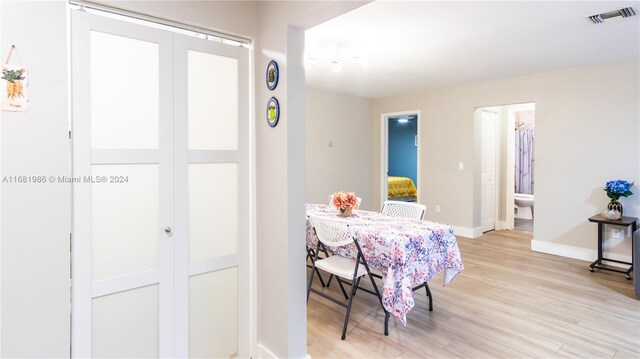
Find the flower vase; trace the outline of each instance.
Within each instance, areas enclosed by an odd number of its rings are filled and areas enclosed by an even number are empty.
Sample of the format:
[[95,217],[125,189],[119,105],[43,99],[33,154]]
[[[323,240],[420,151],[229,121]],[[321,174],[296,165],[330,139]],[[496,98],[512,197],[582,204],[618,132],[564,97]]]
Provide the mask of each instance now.
[[344,217],[348,217],[352,215],[352,210],[354,210],[350,207],[346,208],[340,208],[338,209],[338,213],[339,215]]
[[623,213],[623,207],[621,203],[617,201],[613,201],[613,200],[608,203],[607,208],[608,210],[612,210],[620,212],[621,216]]

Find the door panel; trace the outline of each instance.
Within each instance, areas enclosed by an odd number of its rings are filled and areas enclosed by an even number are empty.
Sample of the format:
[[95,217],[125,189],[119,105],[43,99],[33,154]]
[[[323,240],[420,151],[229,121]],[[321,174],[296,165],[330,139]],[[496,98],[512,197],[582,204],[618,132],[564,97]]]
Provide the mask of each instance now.
[[90,81],[91,105],[91,138],[92,148],[157,149],[159,145],[159,43],[130,38],[94,30],[90,34],[90,59],[91,77]]
[[238,222],[238,207],[237,202],[238,185],[237,164],[233,163],[188,164],[189,170],[189,262],[193,263],[213,258],[237,254]]
[[[238,351],[238,306],[237,283],[238,277],[236,267],[193,276],[189,277],[189,358],[224,358],[232,356]],[[217,305],[211,305],[214,301]]]
[[199,51],[187,50],[188,92],[188,125],[189,149],[212,150],[238,150],[238,62],[236,58],[221,56]]
[[[91,346],[93,358],[148,358],[159,357],[159,334],[158,330],[159,322],[159,288],[157,284],[92,299],[92,341]],[[135,337],[135,341],[130,340]]]
[[[174,94],[177,115],[188,120],[175,122],[176,213],[187,212],[189,218],[178,224],[189,244],[187,249],[178,249],[176,255],[176,311],[189,313],[176,323],[176,328],[182,328],[176,339],[176,354],[193,357],[205,356],[226,357],[235,355],[246,356],[247,336],[239,333],[248,333],[247,311],[235,308],[248,308],[248,220],[248,109],[248,74],[248,57],[246,51],[241,48],[184,37],[176,37],[174,42],[176,71]],[[223,327],[237,330],[226,332]],[[209,322],[216,318],[224,322]]]
[[173,135],[172,130],[173,110],[172,93],[162,90],[173,85],[173,65],[171,59],[172,33],[77,11],[72,11],[72,136],[73,176],[80,181],[73,184],[73,207],[72,276],[72,357],[102,356],[107,357],[172,356],[173,326],[173,242],[163,228],[173,226]]
[[481,119],[482,123],[481,136],[481,207],[482,232],[484,232],[495,229],[495,131],[496,113],[485,111],[481,111]]
[[115,173],[122,182],[92,184],[92,277],[93,281],[159,268],[159,239],[161,235],[159,231],[159,173],[157,164],[142,164],[140,165],[92,165],[92,174],[96,179],[105,177],[109,180]]

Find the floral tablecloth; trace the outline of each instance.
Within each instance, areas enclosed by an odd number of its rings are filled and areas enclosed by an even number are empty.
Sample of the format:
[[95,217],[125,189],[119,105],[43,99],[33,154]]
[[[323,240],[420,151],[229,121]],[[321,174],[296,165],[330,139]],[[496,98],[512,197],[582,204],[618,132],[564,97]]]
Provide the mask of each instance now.
[[[352,217],[345,217],[353,229],[369,266],[380,271],[383,277],[382,299],[384,307],[406,326],[406,314],[415,306],[412,288],[429,280],[444,269],[444,285],[449,284],[464,268],[456,238],[451,227],[447,225],[421,220],[388,216],[375,212],[354,209]],[[336,209],[332,206],[321,204],[306,204],[306,214],[330,217],[339,217]],[[356,259],[357,251],[354,244],[333,249],[334,254]],[[317,238],[307,220],[306,233],[307,247],[316,248]]]

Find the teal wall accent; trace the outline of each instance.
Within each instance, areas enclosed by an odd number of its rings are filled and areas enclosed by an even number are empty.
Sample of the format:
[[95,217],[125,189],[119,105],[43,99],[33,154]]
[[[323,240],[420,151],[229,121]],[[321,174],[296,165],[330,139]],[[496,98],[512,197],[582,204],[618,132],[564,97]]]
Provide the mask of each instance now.
[[418,185],[417,180],[417,148],[415,145],[415,137],[417,134],[417,119],[413,115],[408,122],[403,123],[398,121],[399,118],[389,118],[389,128],[388,173],[389,176],[398,176],[411,178],[416,186]]

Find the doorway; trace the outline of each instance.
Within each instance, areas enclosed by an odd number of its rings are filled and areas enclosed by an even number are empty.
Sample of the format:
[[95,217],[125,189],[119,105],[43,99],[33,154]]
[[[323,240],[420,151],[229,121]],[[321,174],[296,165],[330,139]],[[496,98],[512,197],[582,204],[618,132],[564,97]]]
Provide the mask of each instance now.
[[420,143],[419,126],[421,114],[419,110],[394,113],[382,114],[381,119],[381,186],[380,192],[381,204],[386,200],[419,201],[420,171],[420,153],[419,149]]
[[513,171],[514,184],[513,189],[514,202],[513,223],[513,229],[521,231],[534,232],[534,221],[535,197],[534,193],[535,181],[535,105],[534,103],[520,105],[508,106],[509,127],[513,126],[513,131],[509,131],[509,135],[513,135],[513,147],[508,148],[509,151],[513,151],[513,163],[508,161],[507,165],[510,172]]
[[75,10],[71,14],[73,80],[72,84],[73,227],[72,246],[72,357],[213,357],[248,356],[249,310],[248,231],[249,175],[248,50]]
[[479,214],[482,231],[507,229],[533,232],[535,202],[533,193],[534,183],[534,166],[535,162],[533,134],[535,123],[535,103],[530,103],[478,108],[475,112],[477,147],[477,175],[480,180],[476,184],[479,194]]

